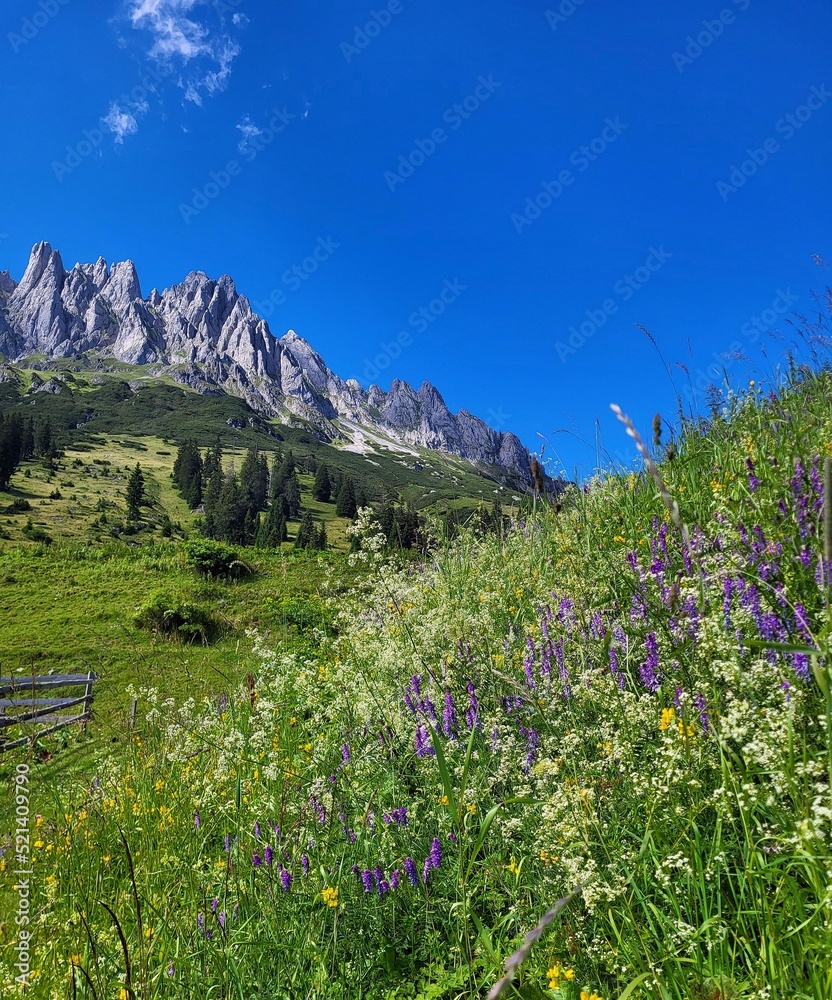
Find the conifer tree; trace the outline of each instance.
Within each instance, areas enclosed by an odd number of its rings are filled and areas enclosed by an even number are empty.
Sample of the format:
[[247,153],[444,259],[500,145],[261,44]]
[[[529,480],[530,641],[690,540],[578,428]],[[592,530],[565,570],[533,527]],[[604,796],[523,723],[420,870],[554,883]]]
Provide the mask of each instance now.
[[301,522],[295,542],[295,548],[316,548],[318,535],[311,511],[307,511],[304,515]]
[[173,469],[173,477],[181,494],[192,510],[202,504],[203,494],[203,463],[196,440],[189,439],[180,444]]
[[313,491],[313,495],[316,500],[323,502],[329,502],[331,497],[331,487],[328,469],[325,463],[321,462],[317,468]]
[[6,417],[0,416],[0,490],[5,490],[21,459],[23,432],[23,426],[22,419],[18,413]]
[[355,517],[357,509],[354,484],[350,478],[345,478],[337,496],[336,509],[336,515],[351,518]]
[[37,427],[35,442],[35,453],[40,457],[48,458],[52,457],[53,449],[53,441],[51,423],[50,418],[47,416]]
[[328,539],[325,524],[321,522],[318,533],[315,547],[319,550],[323,551],[328,548]]
[[127,513],[128,519],[133,520],[138,520],[140,516],[140,509],[145,499],[144,477],[139,463],[137,463],[129,479],[126,491]]
[[21,445],[21,460],[31,459],[35,453],[35,443],[34,420],[31,416],[24,423]]

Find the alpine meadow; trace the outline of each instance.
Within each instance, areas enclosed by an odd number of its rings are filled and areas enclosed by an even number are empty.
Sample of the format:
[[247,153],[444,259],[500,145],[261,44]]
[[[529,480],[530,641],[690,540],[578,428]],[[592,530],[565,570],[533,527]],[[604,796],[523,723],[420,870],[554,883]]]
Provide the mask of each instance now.
[[628,6],[613,1],[317,0],[298,5],[251,0],[11,0],[0,17],[0,80],[7,147],[0,169],[0,655],[0,1000],[832,1000],[832,299],[828,58],[832,11],[820,0],[775,7],[738,0]]

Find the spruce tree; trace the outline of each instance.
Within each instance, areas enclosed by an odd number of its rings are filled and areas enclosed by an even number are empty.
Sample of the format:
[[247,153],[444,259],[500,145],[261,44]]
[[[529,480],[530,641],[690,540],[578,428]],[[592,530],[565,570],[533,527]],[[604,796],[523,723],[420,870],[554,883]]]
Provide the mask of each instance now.
[[137,463],[129,479],[126,491],[127,515],[129,520],[138,520],[140,516],[140,510],[145,498],[144,479],[139,462]]
[[249,510],[245,495],[234,475],[229,475],[224,480],[212,512],[212,523],[213,537],[235,544],[248,544],[250,524],[247,520]]
[[328,547],[328,539],[325,524],[321,522],[318,533],[315,548],[322,551],[326,550]]
[[30,416],[25,422],[23,432],[21,447],[21,460],[31,459],[35,453],[35,444],[34,419]]
[[295,543],[295,549],[312,548],[316,547],[318,534],[314,522],[311,511],[307,511],[304,515],[299,528]]
[[4,417],[0,416],[0,490],[5,490],[21,459],[23,432],[23,426],[22,419],[18,413]]
[[53,442],[51,422],[48,416],[44,420],[38,424],[35,441],[35,452],[39,457],[48,458],[52,458],[53,448]]
[[337,497],[336,508],[336,514],[343,517],[354,518],[357,510],[354,485],[350,478],[345,478]]
[[316,500],[323,502],[329,502],[331,497],[331,487],[329,475],[327,467],[325,463],[321,462],[318,466],[313,489],[313,495]]
[[191,509],[195,509],[202,503],[203,495],[203,463],[196,440],[188,439],[180,445],[173,469],[174,480],[181,494]]

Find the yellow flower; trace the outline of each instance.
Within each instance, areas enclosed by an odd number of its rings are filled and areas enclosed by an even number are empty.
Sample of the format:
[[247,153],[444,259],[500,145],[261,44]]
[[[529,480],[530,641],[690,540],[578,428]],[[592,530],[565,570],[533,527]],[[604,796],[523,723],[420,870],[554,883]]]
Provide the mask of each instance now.
[[40,848],[44,846],[44,842],[42,840],[38,840],[34,842],[34,847],[36,848]]
[[43,823],[43,816],[41,815],[37,815],[36,820],[36,827],[40,827]]
[[582,990],[580,994],[580,1000],[602,1000],[602,998],[597,994],[593,992],[592,993]]
[[659,724],[660,731],[665,731],[669,729],[674,722],[676,713],[674,707],[662,709],[660,726]]
[[449,799],[447,795],[443,795],[438,798],[438,803],[445,806],[449,805]]
[[517,864],[514,857],[512,856],[510,864],[507,866],[509,871],[513,874],[519,874],[521,870],[521,866]]
[[82,960],[80,954],[73,954],[69,960],[70,965],[75,966],[80,966]]
[[475,803],[466,803],[466,809],[471,815],[476,814],[477,810],[477,807]]
[[614,536],[613,541],[619,543],[623,543],[625,542],[625,538],[618,534]]
[[128,1000],[128,993],[126,989],[122,987],[119,992],[119,1000]]
[[323,889],[321,893],[323,900],[328,907],[336,908],[339,904],[339,889],[328,887]]
[[144,931],[144,935],[145,937],[148,941],[152,939],[153,935],[153,933],[152,929],[148,927]]

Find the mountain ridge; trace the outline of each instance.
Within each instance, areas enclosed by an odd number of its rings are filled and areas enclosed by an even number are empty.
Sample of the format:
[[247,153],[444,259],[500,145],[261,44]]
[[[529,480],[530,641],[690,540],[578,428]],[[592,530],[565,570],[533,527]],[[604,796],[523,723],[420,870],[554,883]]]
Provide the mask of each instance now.
[[453,415],[436,387],[426,381],[417,389],[395,377],[387,393],[374,383],[365,390],[356,379],[343,380],[329,368],[313,346],[290,329],[283,337],[274,337],[266,320],[258,316],[227,273],[214,280],[201,271],[190,271],[181,283],[143,295],[134,261],[78,263],[66,271],[60,252],[45,241],[34,245],[25,272],[18,283],[7,270],[0,271],[0,354],[15,362],[34,354],[63,359],[95,351],[130,364],[158,366],[182,384],[203,394],[223,392],[240,397],[262,414],[310,423],[321,439],[360,446],[361,432],[377,430],[405,446],[414,446],[457,455],[477,465],[502,468],[528,483],[531,479],[530,453],[513,433],[496,430],[463,408]]

